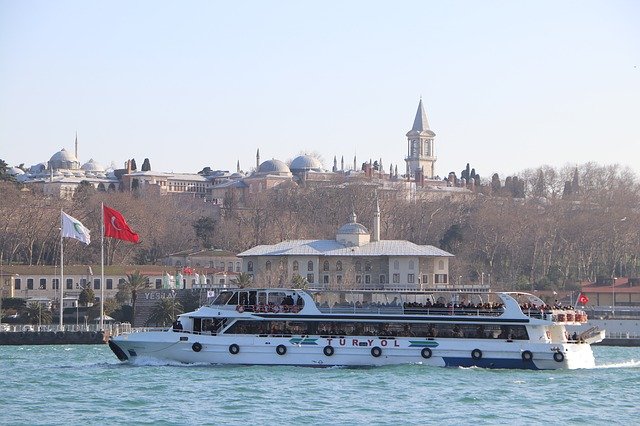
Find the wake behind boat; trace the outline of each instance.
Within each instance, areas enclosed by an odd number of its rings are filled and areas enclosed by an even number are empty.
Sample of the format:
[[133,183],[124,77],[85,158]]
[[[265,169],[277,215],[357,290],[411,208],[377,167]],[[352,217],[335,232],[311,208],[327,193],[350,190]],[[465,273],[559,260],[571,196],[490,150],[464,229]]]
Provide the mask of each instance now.
[[588,330],[579,335],[568,336],[566,325],[587,322],[586,313],[571,308],[561,309],[547,307],[541,299],[526,293],[471,293],[372,291],[333,291],[272,288],[224,291],[209,305],[179,316],[179,325],[163,331],[134,332],[111,338],[108,345],[122,362],[142,357],[186,363],[257,365],[340,366],[376,366],[415,363],[437,366],[534,369],[591,368],[595,363],[590,344],[602,340],[604,331]]

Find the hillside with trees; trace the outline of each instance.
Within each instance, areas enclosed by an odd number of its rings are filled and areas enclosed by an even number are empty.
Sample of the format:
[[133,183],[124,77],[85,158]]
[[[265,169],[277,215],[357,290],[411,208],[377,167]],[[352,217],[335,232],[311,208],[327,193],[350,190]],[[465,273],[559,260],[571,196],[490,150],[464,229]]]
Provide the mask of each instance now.
[[[555,168],[544,166],[501,179],[496,173],[472,196],[423,199],[406,200],[396,192],[378,191],[382,216],[382,239],[401,239],[438,246],[456,255],[450,273],[451,281],[478,282],[483,279],[506,289],[571,289],[580,281],[603,277],[639,275],[640,233],[640,183],[632,171],[616,166],[601,166],[591,163],[575,167]],[[315,188],[286,185],[248,196],[243,205],[232,203],[221,209],[197,199],[144,193],[100,192],[84,186],[72,200],[51,199],[23,188],[12,182],[0,181],[0,250],[5,263],[54,264],[59,262],[59,225],[61,209],[78,219],[92,231],[92,244],[88,245],[65,243],[65,262],[76,264],[98,263],[100,258],[100,202],[120,210],[140,237],[140,244],[134,245],[107,238],[106,255],[108,264],[153,264],[167,254],[187,249],[214,247],[239,252],[259,244],[269,244],[288,239],[334,238],[336,230],[354,210],[360,222],[371,228],[376,194],[375,186],[354,184],[330,188]],[[476,176],[473,170],[465,176]]]

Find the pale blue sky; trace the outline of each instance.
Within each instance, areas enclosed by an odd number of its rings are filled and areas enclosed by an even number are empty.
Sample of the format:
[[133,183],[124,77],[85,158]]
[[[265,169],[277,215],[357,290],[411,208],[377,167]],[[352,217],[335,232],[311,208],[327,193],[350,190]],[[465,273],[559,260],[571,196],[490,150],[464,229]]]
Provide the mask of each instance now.
[[12,165],[41,163],[63,147],[71,151],[76,130],[79,138],[79,159],[83,163],[92,158],[105,165],[149,157],[154,171],[197,172],[206,166],[234,171],[237,159],[245,171],[254,166],[257,147],[262,158],[292,159],[301,151],[318,152],[330,168],[335,154],[349,164],[382,157],[386,169],[391,162],[403,172],[406,140],[421,95],[432,130],[436,133],[436,174],[459,173],[468,161],[485,178],[494,172],[511,173],[545,164],[558,166],[593,161],[629,165],[640,175],[640,1],[180,1],[60,1],[0,0],[0,157]]

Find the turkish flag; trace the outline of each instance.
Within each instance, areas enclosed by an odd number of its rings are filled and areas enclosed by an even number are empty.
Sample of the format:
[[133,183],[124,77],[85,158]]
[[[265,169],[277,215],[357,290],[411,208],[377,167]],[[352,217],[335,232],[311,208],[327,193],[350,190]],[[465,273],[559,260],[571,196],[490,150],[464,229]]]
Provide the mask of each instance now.
[[139,235],[131,230],[121,213],[115,210],[103,205],[104,227],[104,236],[129,241],[137,244],[139,240]]
[[587,296],[581,293],[578,299],[578,302],[584,305],[586,305],[587,304],[589,300]]

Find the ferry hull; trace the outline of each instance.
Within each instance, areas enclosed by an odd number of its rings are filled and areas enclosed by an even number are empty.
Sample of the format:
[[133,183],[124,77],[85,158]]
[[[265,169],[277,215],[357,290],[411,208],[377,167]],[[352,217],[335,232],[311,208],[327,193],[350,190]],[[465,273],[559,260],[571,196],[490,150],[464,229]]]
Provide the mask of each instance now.
[[112,338],[108,344],[120,360],[134,362],[150,359],[168,362],[240,365],[288,365],[322,367],[341,366],[352,367],[409,364],[420,364],[445,367],[467,367],[525,369],[568,369],[591,368],[596,364],[589,344],[556,344],[478,339],[381,338],[368,336],[352,337],[289,336],[283,337],[221,336],[195,335],[168,331],[133,333]]

